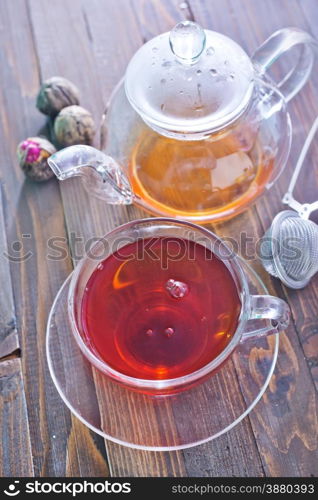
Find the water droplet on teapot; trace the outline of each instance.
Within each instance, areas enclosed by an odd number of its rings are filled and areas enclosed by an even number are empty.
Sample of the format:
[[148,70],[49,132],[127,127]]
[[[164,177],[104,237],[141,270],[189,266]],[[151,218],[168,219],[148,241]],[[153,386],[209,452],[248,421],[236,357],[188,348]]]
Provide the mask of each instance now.
[[170,61],[164,61],[162,65],[162,67],[166,68],[166,69],[172,66],[172,62]]
[[235,75],[233,74],[234,73],[230,74],[230,79],[234,80],[235,79]]
[[226,61],[225,59],[224,64],[226,67],[229,63],[229,61],[227,60]]
[[169,327],[165,329],[164,334],[167,338],[173,337],[172,336],[174,333],[174,329],[171,327]]
[[98,270],[102,270],[104,267],[105,266],[101,263],[99,263],[97,267]]
[[206,53],[208,56],[212,56],[215,52],[215,49],[211,46],[207,48]]
[[196,73],[198,76],[202,74],[202,72],[199,68],[196,72]]
[[188,82],[192,81],[192,76],[188,76],[190,77],[187,77],[187,81],[190,81]]
[[211,70],[210,68],[210,72],[214,77],[217,73],[217,70],[213,68]]
[[181,90],[180,89],[179,94],[183,95],[181,94],[184,94],[184,92],[185,91]]
[[166,83],[166,79],[162,78],[164,79],[161,79],[160,83],[161,81],[161,84],[165,84]]
[[186,10],[188,8],[188,4],[185,2],[181,2],[179,6],[180,10]]
[[152,88],[152,86],[148,86],[148,89],[151,90]]
[[186,296],[189,291],[189,288],[187,284],[183,282],[174,280],[175,279],[170,279],[166,282],[165,287],[166,289],[172,297],[177,298],[182,298]]
[[154,332],[150,327],[148,330],[147,328],[146,335],[149,337],[153,336]]
[[157,47],[153,47],[152,50],[152,52],[157,52],[158,50],[158,48]]

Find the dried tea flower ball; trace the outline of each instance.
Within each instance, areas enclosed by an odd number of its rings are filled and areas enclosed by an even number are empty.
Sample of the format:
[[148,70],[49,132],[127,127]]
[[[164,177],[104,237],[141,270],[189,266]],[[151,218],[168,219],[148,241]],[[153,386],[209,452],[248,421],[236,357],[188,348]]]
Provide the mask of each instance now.
[[76,86],[71,82],[65,78],[61,77],[52,77],[44,82],[41,87],[37,96],[36,107],[43,113],[50,116],[55,116],[65,107],[79,104],[79,92]]
[[52,178],[54,174],[47,162],[47,160],[52,154],[56,152],[56,148],[47,139],[40,137],[31,137],[21,142],[18,146],[17,151],[17,155],[19,163],[26,176],[35,181],[41,182]]
[[69,106],[60,111],[54,122],[54,131],[57,142],[63,147],[76,144],[91,144],[95,133],[95,126],[93,118],[90,112],[79,106],[73,105],[75,106]]

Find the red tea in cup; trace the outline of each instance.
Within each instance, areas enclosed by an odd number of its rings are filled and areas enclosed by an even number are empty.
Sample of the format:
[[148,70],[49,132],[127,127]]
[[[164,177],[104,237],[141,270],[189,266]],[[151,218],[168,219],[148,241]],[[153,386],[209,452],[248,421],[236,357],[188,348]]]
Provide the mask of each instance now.
[[134,241],[121,248],[99,263],[87,282],[81,305],[82,337],[91,350],[110,367],[125,375],[139,379],[160,380],[185,376],[205,366],[219,355],[229,343],[237,328],[241,307],[241,302],[234,279],[224,262],[204,246],[196,242],[176,237],[154,237]]

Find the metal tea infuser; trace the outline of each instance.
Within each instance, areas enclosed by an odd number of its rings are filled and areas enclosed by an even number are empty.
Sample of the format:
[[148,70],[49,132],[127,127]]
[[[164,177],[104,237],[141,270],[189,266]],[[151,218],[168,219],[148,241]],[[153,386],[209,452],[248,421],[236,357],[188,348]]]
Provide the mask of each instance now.
[[277,214],[270,227],[266,232],[262,241],[262,263],[267,272],[273,276],[278,277],[288,288],[299,289],[305,287],[318,270],[318,225],[309,219],[312,212],[318,209],[318,201],[302,204],[294,199],[293,192],[306,156],[310,146],[318,128],[318,116],[313,124],[304,144],[298,160],[287,191],[282,200],[283,203],[289,206],[293,210],[286,210]]

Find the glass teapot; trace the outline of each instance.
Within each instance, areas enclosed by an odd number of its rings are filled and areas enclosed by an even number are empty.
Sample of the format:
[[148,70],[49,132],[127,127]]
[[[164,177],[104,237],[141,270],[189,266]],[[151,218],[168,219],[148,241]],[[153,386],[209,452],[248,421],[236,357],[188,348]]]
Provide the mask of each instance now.
[[[71,146],[54,154],[48,161],[59,180],[80,175],[88,191],[111,204],[126,204],[135,203],[153,214],[179,218],[204,223],[232,217],[245,209],[273,184],[285,166],[290,149],[291,137],[291,122],[286,107],[287,102],[294,97],[306,82],[312,69],[317,42],[307,33],[297,28],[286,28],[275,33],[249,58],[245,51],[231,39],[219,33],[203,29],[196,23],[185,21],[176,25],[171,32],[159,35],[142,46],[131,59],[124,78],[114,90],[102,122],[102,151],[86,145]],[[299,54],[293,67],[277,85],[266,72],[275,60],[297,45]]]

